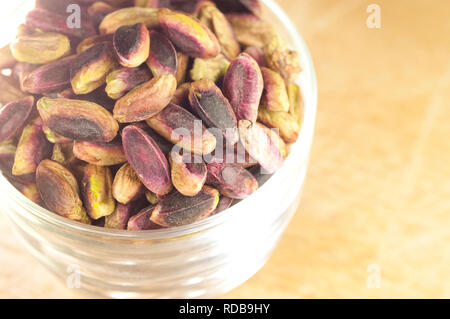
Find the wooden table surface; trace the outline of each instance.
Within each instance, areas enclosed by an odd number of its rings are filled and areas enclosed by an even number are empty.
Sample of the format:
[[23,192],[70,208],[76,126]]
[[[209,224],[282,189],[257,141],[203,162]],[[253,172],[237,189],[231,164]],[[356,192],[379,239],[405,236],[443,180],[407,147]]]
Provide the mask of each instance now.
[[[290,13],[310,47],[317,71],[319,87],[319,103],[316,134],[302,205],[269,262],[252,279],[223,297],[240,298],[257,297],[268,298],[427,297],[446,298],[450,297],[450,152],[450,67],[449,62],[450,42],[445,34],[450,34],[449,0],[401,0],[279,0],[280,4]],[[0,298],[64,298],[81,297],[75,291],[65,288],[20,246],[0,216]],[[381,10],[381,29],[369,29],[366,22],[369,15],[366,10],[371,3],[377,3]]]

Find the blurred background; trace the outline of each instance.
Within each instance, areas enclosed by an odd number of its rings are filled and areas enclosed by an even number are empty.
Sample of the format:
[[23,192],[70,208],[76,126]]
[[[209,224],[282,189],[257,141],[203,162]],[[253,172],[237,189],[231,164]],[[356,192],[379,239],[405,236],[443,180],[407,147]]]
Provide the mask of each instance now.
[[[386,298],[398,297],[450,298],[450,251],[448,247],[450,236],[450,110],[450,66],[448,62],[450,47],[446,34],[450,34],[449,1],[403,0],[277,0],[294,21],[308,44],[314,60],[318,78],[319,101],[315,140],[301,206],[269,262],[250,280],[224,297],[235,298]],[[15,239],[0,215],[0,298],[71,298],[82,297],[55,279]]]

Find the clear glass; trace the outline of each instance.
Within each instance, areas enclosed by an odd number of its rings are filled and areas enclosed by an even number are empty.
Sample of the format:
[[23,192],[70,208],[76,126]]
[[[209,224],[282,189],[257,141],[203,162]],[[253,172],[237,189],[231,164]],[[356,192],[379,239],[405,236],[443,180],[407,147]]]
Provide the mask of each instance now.
[[[282,234],[299,205],[300,195],[306,172],[314,128],[317,100],[317,89],[314,69],[308,49],[291,20],[274,1],[260,0],[264,5],[264,15],[301,55],[301,62],[304,70],[298,80],[301,87],[304,100],[304,122],[299,139],[292,147],[291,153],[282,168],[249,198],[238,203],[225,212],[194,224],[178,228],[138,232],[105,229],[81,224],[61,217],[38,206],[23,196],[0,174],[1,211],[8,217],[17,234],[36,258],[58,277],[66,282],[71,268],[80,270],[81,278],[81,289],[98,297],[141,298],[180,298],[217,297],[240,285],[252,276],[265,264],[278,242]],[[33,5],[34,1],[25,1],[15,7],[14,14],[9,16],[10,25],[4,26],[4,30],[13,30],[21,22],[21,18]]]

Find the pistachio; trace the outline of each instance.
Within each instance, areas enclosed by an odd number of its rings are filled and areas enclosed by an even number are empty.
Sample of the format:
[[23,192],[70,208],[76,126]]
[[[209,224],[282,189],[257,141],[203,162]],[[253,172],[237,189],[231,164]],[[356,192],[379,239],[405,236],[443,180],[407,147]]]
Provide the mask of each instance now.
[[95,45],[78,55],[72,65],[70,70],[71,78],[70,77],[72,88],[75,94],[86,94],[91,92],[103,85],[106,81],[107,76],[115,66],[116,62],[114,58],[112,49],[110,44],[106,42],[102,42]]
[[18,38],[11,43],[11,53],[17,61],[25,62],[33,64],[45,64],[56,60],[69,54],[70,52],[70,42],[68,38],[61,34],[48,32],[50,33],[35,33],[31,35],[25,35]]
[[245,47],[250,46],[263,47],[268,44],[275,35],[275,31],[272,26],[267,22],[252,14],[242,13],[233,13],[231,14],[227,14],[226,17],[231,24],[238,41],[241,45]]
[[158,26],[159,23],[158,18],[158,10],[153,8],[130,7],[126,8],[120,9],[109,14],[104,18],[99,27],[100,33],[103,34],[112,34],[116,32],[116,30],[123,26],[127,26],[134,25],[139,23],[143,23],[150,29]]
[[26,20],[26,26],[33,30],[37,29],[46,32],[53,32],[63,34],[72,38],[84,39],[91,36],[95,35],[96,31],[93,25],[89,19],[83,19],[84,15],[81,15],[81,28],[72,27],[72,25],[67,22],[67,5],[65,11],[61,14],[38,8],[27,13]]
[[205,59],[198,58],[194,59],[193,67],[190,72],[191,80],[196,81],[203,79],[208,79],[214,82],[219,81],[226,73],[230,65],[230,61],[222,54],[218,54],[215,58]]
[[73,141],[72,143],[56,144],[54,145],[53,149],[53,153],[51,158],[52,160],[61,164],[65,166],[69,166],[73,163],[77,161],[73,151]]
[[173,185],[179,192],[185,196],[195,196],[200,192],[206,180],[207,172],[206,164],[203,161],[200,156],[192,156],[192,154],[186,154],[182,155],[178,152],[171,152],[169,158],[171,169],[171,174]]
[[60,91],[70,86],[70,68],[75,59],[75,56],[69,56],[69,57],[41,66],[27,74],[22,81],[22,89],[33,94],[41,94]]
[[265,54],[264,50],[260,47],[252,46],[245,48],[244,53],[245,53],[252,57],[258,64],[261,68],[266,66],[265,58]]
[[125,67],[137,67],[146,61],[149,55],[150,45],[150,41],[149,32],[144,23],[139,23],[131,26],[123,26],[117,29],[114,34],[113,41],[114,48],[119,60],[120,64]]
[[255,60],[247,54],[243,53],[231,63],[231,64],[224,78],[223,89],[224,94],[228,99],[235,112],[236,116],[238,120],[248,120],[256,123],[258,110],[264,86],[263,79],[260,68]]
[[78,183],[72,173],[60,164],[49,160],[44,160],[39,165],[36,172],[36,184],[42,199],[48,208],[58,214],[67,218],[78,221],[85,221],[89,220],[79,195]]
[[233,109],[227,99],[223,95],[221,91],[211,80],[203,79],[192,83],[190,87],[189,99],[192,110],[201,118],[208,127],[216,128],[220,130],[228,143],[235,144],[239,138],[237,130],[237,121]]
[[25,97],[25,94],[21,91],[19,86],[15,83],[13,82],[11,78],[8,77],[1,74],[0,75],[0,86],[3,90],[0,90],[0,107],[8,103],[21,99],[21,98]]
[[168,9],[160,9],[158,13],[158,17],[162,30],[179,50],[192,57],[209,58],[217,56],[220,52],[220,46],[214,34],[205,26],[196,19],[184,13],[172,11]]
[[113,196],[119,203],[123,204],[127,204],[136,198],[143,193],[144,188],[142,184],[134,170],[129,163],[126,163],[118,170],[116,174],[113,182],[112,191]]
[[202,125],[200,120],[183,108],[174,104],[169,104],[167,107],[155,116],[146,121],[148,125],[167,140],[192,153],[199,154],[209,154],[216,148],[216,138]]
[[236,165],[216,162],[213,161],[207,164],[208,172],[206,183],[217,188],[222,195],[235,199],[243,199],[249,196],[258,189],[258,183],[252,174],[240,165]]
[[56,133],[64,137],[80,141],[103,142],[109,142],[113,140],[117,134],[119,128],[118,124],[114,119],[110,113],[98,104],[81,100],[76,100],[61,98],[51,98],[43,97],[38,101],[37,106],[39,112],[46,126]]
[[265,108],[270,111],[279,112],[288,112],[290,107],[289,98],[287,93],[286,86],[282,77],[278,73],[271,70],[267,68],[263,67],[261,70],[263,76],[264,84],[264,91],[263,96],[261,101],[261,105]]
[[216,208],[210,215],[211,216],[216,215],[224,211],[229,208],[230,208],[233,203],[234,200],[231,198],[225,196],[221,196],[219,200],[219,202]]
[[152,212],[150,219],[153,222],[164,227],[173,227],[187,225],[208,217],[216,208],[219,201],[219,193],[216,189],[206,186],[205,185],[198,194],[192,197],[188,197],[184,196],[180,193],[175,191],[171,193],[155,206]]
[[34,104],[34,97],[29,96],[13,102],[11,102],[0,108],[0,143],[10,139],[14,137],[22,131],[32,111]]
[[287,143],[292,143],[296,141],[298,137],[300,130],[300,126],[297,119],[291,114],[286,112],[279,112],[269,111],[268,109],[261,107],[258,112],[258,120],[267,126],[271,128],[275,128],[279,130],[279,134],[283,140]]
[[285,41],[279,36],[272,37],[272,39],[264,49],[265,50],[266,60],[267,66],[271,69],[279,73],[284,78],[287,83],[293,82],[302,70],[300,64],[299,57],[297,52],[289,49]]
[[7,45],[0,49],[0,69],[8,68],[12,66],[17,62],[11,52],[10,45]]
[[12,169],[12,174],[18,176],[34,173],[39,163],[43,160],[51,156],[52,146],[46,139],[44,134],[42,131],[42,121],[38,118],[24,128],[18,144],[15,156],[14,165]]
[[137,122],[140,121],[145,120],[155,115],[167,106],[172,98],[177,86],[176,80],[174,76],[170,74],[166,74],[158,76],[147,82],[137,87],[116,102],[113,113],[115,118],[121,123]]
[[90,164],[85,166],[81,190],[84,204],[89,215],[92,219],[97,220],[102,217],[110,215],[114,212],[115,206],[115,202],[112,195],[112,175],[109,168]]
[[119,138],[107,143],[102,142],[74,141],[73,152],[77,158],[91,164],[94,164],[100,166],[111,166],[121,164],[126,162],[126,159],[122,144]]
[[206,1],[207,4],[202,6],[199,10],[199,20],[212,30],[216,37],[221,47],[221,51],[228,59],[232,60],[238,56],[240,52],[240,46],[237,40],[232,27],[222,12],[213,5]]
[[147,64],[154,76],[158,76],[164,74],[169,74],[176,75],[178,70],[178,58],[177,53],[174,47],[168,38],[163,34],[159,32],[152,30],[150,33],[151,44],[150,47],[150,53],[147,60]]
[[129,91],[135,87],[152,79],[152,75],[146,66],[145,68],[121,68],[114,71],[109,74],[106,79],[107,84],[105,90],[109,97],[116,100],[122,97]]
[[259,123],[255,123],[245,120],[240,120],[238,125],[241,141],[247,151],[267,172],[272,173],[279,169],[282,165],[287,154],[286,145],[276,132]]
[[128,231],[129,230],[135,231],[152,230],[159,229],[163,228],[161,226],[156,224],[150,220],[153,211],[155,206],[153,205],[142,210],[137,214],[129,219],[127,226]]
[[290,107],[289,112],[296,120],[297,122],[301,127],[303,115],[303,100],[301,92],[300,87],[293,83],[289,83],[287,87],[288,97],[289,95]]
[[184,82],[185,82],[186,77],[189,64],[189,56],[181,52],[177,52],[177,62],[178,66],[175,75],[178,84],[180,85]]
[[170,177],[169,166],[168,161],[157,144],[145,131],[142,127],[135,125],[131,125],[124,128],[122,132],[123,145],[127,159],[143,184],[151,191],[159,195],[165,195],[172,189],[172,185]]
[[100,43],[106,42],[107,43],[112,44],[113,38],[113,34],[103,34],[99,35],[95,35],[87,38],[80,42],[77,47],[76,51],[77,55],[83,52],[97,44]]

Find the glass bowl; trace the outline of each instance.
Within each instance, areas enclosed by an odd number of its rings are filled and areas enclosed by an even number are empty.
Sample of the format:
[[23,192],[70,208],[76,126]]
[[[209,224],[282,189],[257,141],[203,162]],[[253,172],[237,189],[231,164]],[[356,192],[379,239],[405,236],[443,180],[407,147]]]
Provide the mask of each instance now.
[[[249,198],[238,203],[226,211],[202,221],[186,226],[176,228],[138,232],[106,229],[74,222],[42,208],[26,198],[19,192],[0,174],[1,211],[8,217],[17,235],[38,260],[59,278],[69,285],[74,285],[81,290],[99,297],[138,298],[200,298],[217,297],[240,285],[253,275],[265,264],[299,205],[300,195],[306,172],[313,135],[317,101],[317,91],[314,67],[306,45],[291,20],[274,1],[262,0],[265,18],[271,21],[284,38],[300,53],[303,70],[298,80],[301,87],[304,101],[304,123],[298,140],[293,146],[284,166]],[[25,1],[10,5],[14,10],[5,20],[8,24],[3,30],[12,30],[23,21],[23,17],[33,6],[34,1]],[[4,44],[11,40],[4,36]]]

